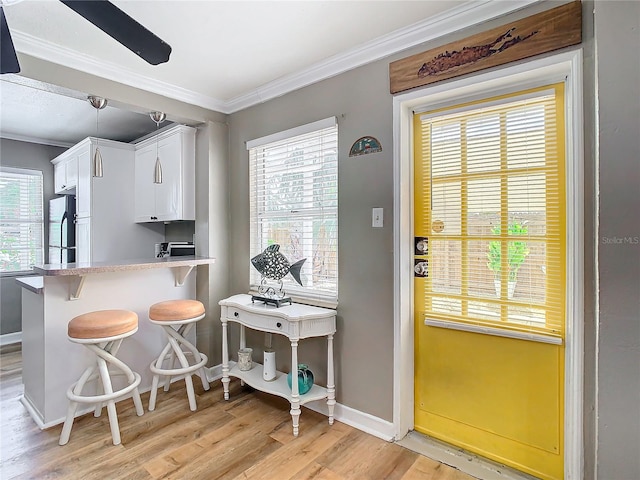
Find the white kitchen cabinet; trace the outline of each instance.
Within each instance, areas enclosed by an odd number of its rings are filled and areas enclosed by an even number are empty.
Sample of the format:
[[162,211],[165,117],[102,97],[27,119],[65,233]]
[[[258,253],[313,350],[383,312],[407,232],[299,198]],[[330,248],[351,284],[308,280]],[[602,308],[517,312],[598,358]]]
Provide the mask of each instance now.
[[69,155],[62,154],[62,155],[53,160],[54,168],[54,189],[56,194],[64,194],[71,193],[76,188],[78,172],[78,161],[77,156],[73,154]]
[[93,149],[91,147],[91,141],[85,141],[80,144],[76,152],[76,157],[78,160],[78,174],[76,192],[76,217],[87,217],[91,215],[91,193],[92,171],[92,161],[91,161]]
[[92,262],[91,235],[91,217],[84,217],[75,219],[76,229],[76,264],[82,264]]
[[[164,232],[161,225],[153,228],[136,224],[134,217],[134,170],[135,146],[131,144],[90,137],[78,143],[52,161],[56,165],[68,159],[74,159],[77,163],[77,184],[74,192],[76,196],[76,262],[81,263],[146,258],[154,255],[155,244],[164,241]],[[93,177],[93,159],[96,148],[99,148],[103,162],[103,177]]]
[[[135,221],[139,223],[160,222],[179,220],[195,220],[195,128],[178,125],[136,144],[135,161]],[[155,163],[159,157],[162,170],[162,183],[154,183]]]

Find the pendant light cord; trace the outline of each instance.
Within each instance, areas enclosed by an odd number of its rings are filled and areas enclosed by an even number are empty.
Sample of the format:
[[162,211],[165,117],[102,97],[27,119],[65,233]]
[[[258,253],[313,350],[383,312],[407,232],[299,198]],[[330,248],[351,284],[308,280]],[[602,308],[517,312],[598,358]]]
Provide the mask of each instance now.
[[159,122],[156,122],[156,158],[158,161],[159,157],[159,139],[157,135],[159,128]]
[[99,145],[99,109],[96,109],[96,149],[98,149]]

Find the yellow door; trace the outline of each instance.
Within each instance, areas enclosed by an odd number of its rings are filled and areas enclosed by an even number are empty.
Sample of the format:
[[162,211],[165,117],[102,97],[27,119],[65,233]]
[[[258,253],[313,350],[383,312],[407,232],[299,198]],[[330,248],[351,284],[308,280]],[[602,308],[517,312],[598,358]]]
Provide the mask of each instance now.
[[543,479],[563,479],[565,276],[565,208],[563,84],[557,84],[437,110],[418,113],[414,116],[415,228],[414,274],[415,314],[415,430]]

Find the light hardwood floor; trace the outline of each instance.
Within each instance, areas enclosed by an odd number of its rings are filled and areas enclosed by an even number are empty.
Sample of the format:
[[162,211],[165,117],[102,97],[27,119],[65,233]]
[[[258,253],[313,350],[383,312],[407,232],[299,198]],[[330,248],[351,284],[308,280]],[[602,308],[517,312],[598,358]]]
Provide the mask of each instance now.
[[[169,393],[159,392],[156,410],[137,417],[131,399],[123,401],[117,405],[122,441],[120,446],[112,446],[106,410],[98,419],[89,414],[75,420],[69,444],[58,446],[61,425],[43,431],[38,428],[19,401],[22,391],[20,350],[4,347],[0,354],[0,479],[80,479],[84,480],[147,479],[261,479],[274,480],[297,479],[333,480],[352,479],[383,479],[474,480],[470,476],[392,443],[384,441],[339,422],[329,427],[326,417],[305,408],[301,417],[299,438],[292,437],[289,404],[283,399],[258,392],[231,381],[231,401],[223,401],[221,382],[215,381],[208,392],[196,387],[198,411],[190,412],[183,380],[173,384]],[[142,395],[143,403],[147,407],[149,394]]]

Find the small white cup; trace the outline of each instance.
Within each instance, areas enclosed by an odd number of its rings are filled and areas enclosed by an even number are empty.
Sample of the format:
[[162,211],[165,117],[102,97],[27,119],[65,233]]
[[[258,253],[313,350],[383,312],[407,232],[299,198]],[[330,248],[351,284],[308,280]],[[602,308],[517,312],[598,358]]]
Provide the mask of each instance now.
[[243,348],[238,350],[238,366],[239,370],[244,371],[248,371],[252,369],[252,348]]

